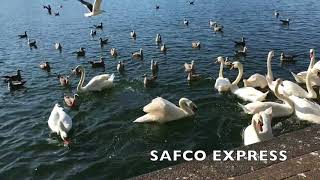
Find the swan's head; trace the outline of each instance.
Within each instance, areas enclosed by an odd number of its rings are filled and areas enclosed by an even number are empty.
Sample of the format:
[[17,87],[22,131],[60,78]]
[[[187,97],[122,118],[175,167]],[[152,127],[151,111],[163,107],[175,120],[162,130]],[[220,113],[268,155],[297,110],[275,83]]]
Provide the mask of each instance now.
[[238,61],[234,61],[236,62],[233,62],[230,69],[238,69],[243,68],[243,65]]
[[264,133],[266,133],[272,130],[270,127],[271,127],[272,113],[272,106],[264,111],[262,111],[258,113],[253,115],[252,120],[252,124],[256,130],[259,134]]
[[314,58],[315,56],[315,50],[314,49],[310,49],[310,59]]
[[274,51],[272,49],[270,52],[269,50],[268,56],[269,58],[273,58],[274,56]]
[[179,104],[183,104],[187,106],[186,107],[190,109],[193,113],[197,111],[198,109],[198,108],[195,104],[195,103],[190,100],[186,98],[182,98],[179,100]]
[[217,63],[224,63],[225,61],[223,57],[221,56],[217,57],[217,60],[214,62]]

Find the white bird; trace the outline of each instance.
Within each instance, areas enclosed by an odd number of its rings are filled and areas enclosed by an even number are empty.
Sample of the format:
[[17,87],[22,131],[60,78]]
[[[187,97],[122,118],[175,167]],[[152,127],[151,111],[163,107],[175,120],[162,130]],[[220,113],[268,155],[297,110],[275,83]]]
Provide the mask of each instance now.
[[[313,99],[317,98],[317,95],[313,88],[311,84],[311,80],[312,74],[314,71],[308,71],[307,75],[306,82],[307,91],[295,83],[292,82],[287,80],[283,81],[282,85],[279,88],[279,90],[280,94],[284,94],[284,93],[289,96],[293,95],[299,97],[304,98],[308,98]],[[272,82],[268,79],[267,78],[269,88],[274,92],[275,90],[275,81],[272,81]]]
[[[293,101],[295,109],[295,113],[296,115],[299,119],[308,121],[314,123],[320,124],[320,105],[305,98],[301,98],[293,95],[288,97]],[[315,67],[309,70],[310,71],[315,74],[319,73],[320,69],[317,68],[319,67]],[[308,74],[310,74],[309,71]]]
[[223,57],[219,56],[217,59],[216,63],[220,63],[219,77],[216,79],[215,84],[215,90],[216,88],[219,92],[223,92],[231,90],[230,89],[231,84],[229,79],[228,78],[224,78],[223,75],[223,70],[225,62]]
[[238,104],[241,106],[245,113],[250,114],[255,114],[265,110],[271,107],[272,107],[273,111],[272,112],[272,118],[285,117],[290,116],[294,111],[294,105],[292,101],[285,95],[280,94],[279,91],[279,86],[282,81],[279,79],[277,79],[276,82],[275,92],[275,96],[280,100],[284,102],[285,103],[267,102],[260,102],[258,101],[250,103],[246,105]]
[[[303,71],[297,74],[296,74],[292,72],[291,73],[298,84],[299,83],[304,84],[306,83],[306,79],[307,73],[309,69],[313,68],[314,65],[316,60],[315,57],[315,51],[314,49],[310,49],[310,63],[307,71]],[[311,80],[312,87],[313,86],[320,86],[320,78],[316,75],[313,74]]]
[[72,127],[72,121],[71,117],[67,114],[59,104],[55,104],[55,105],[52,111],[48,120],[48,125],[52,132],[57,133],[61,138],[64,142],[65,144],[69,144],[68,137],[68,133]]
[[247,79],[244,79],[243,82],[245,87],[259,87],[263,89],[268,86],[267,80],[266,78],[272,79],[273,82],[273,76],[271,68],[271,61],[274,56],[274,51],[270,51],[268,54],[267,61],[267,75],[266,77],[263,75],[257,73],[252,75]]
[[83,0],[77,0],[80,2],[86,7],[87,7],[87,8],[89,12],[84,14],[84,16],[88,17],[95,16],[96,16],[104,12],[104,11],[100,9],[100,7],[102,0],[95,0],[93,4],[90,3]]
[[271,123],[272,117],[271,119],[272,110],[273,112],[272,108],[269,108],[266,110],[253,115],[251,124],[247,127],[245,129],[243,132],[243,137],[245,147],[247,145],[248,145],[268,140],[273,138]]
[[81,77],[77,87],[77,92],[79,93],[83,92],[96,91],[100,91],[104,89],[112,88],[113,86],[113,81],[115,77],[115,75],[113,74],[104,74],[96,76],[91,79],[86,86],[83,87],[83,85],[85,78],[85,69],[81,66],[77,66],[76,69],[80,69],[81,75]]
[[147,105],[143,108],[143,112],[148,113],[136,119],[134,122],[142,123],[147,122],[156,122],[163,123],[171,121],[177,120],[194,115],[196,110],[197,110],[197,106],[190,100],[186,98],[181,98],[179,101],[179,106],[181,107],[178,107],[172,103],[167,100],[162,98],[163,97],[158,97],[154,99],[153,98],[152,102]]
[[245,101],[255,102],[256,101],[263,101],[266,97],[269,91],[265,93],[262,93],[262,92],[255,89],[256,88],[249,87],[245,87],[239,88],[237,85],[240,81],[242,77],[243,73],[243,65],[238,61],[236,61],[232,63],[232,65],[231,69],[233,68],[237,68],[239,72],[237,77],[235,81],[233,82],[232,83],[230,87],[232,93],[236,95],[240,98]]

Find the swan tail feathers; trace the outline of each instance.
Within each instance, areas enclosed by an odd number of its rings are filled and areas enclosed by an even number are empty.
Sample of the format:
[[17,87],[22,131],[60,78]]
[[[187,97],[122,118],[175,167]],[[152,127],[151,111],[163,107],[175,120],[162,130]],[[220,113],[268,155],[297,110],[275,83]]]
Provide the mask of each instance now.
[[241,107],[246,114],[252,114],[249,109],[246,108],[245,105],[242,104],[238,102],[239,107]]
[[257,99],[257,101],[261,101],[265,100],[265,99],[267,96],[269,92],[268,90],[267,92],[262,95],[262,96]]
[[109,81],[113,82],[115,77],[114,73],[113,75],[112,73],[108,80]]
[[149,114],[147,114],[138,118],[134,121],[132,122],[137,123],[143,123],[148,122],[152,122],[154,121],[150,118]]

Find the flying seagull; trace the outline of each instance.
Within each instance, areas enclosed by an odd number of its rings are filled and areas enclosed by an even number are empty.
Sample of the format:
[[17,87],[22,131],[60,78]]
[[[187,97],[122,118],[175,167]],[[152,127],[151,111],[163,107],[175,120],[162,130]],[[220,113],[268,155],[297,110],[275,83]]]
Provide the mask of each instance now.
[[100,7],[102,0],[95,0],[93,4],[90,3],[83,0],[77,0],[80,2],[85,6],[86,6],[89,11],[89,12],[84,14],[84,16],[89,17],[98,15],[104,12],[103,10],[100,10]]

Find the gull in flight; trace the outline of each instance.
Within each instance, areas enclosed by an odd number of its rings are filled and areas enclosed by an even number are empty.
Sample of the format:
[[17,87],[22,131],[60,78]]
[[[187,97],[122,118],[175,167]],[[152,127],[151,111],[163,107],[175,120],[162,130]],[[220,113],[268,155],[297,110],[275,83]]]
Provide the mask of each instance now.
[[85,6],[86,6],[89,11],[89,12],[84,14],[84,16],[88,17],[95,16],[96,16],[104,12],[103,10],[100,10],[100,7],[102,0],[95,0],[93,4],[90,3],[83,0],[77,0],[80,2]]

